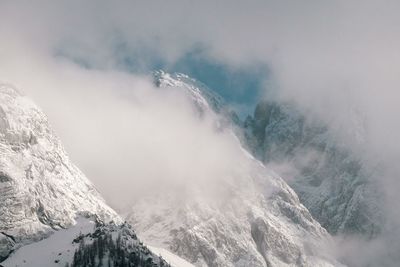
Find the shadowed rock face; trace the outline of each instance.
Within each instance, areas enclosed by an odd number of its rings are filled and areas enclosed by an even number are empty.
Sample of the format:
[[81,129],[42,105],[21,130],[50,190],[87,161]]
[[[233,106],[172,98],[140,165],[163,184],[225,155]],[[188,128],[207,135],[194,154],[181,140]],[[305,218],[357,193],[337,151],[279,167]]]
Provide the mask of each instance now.
[[0,262],[1,262],[6,259],[9,254],[13,249],[15,245],[15,241],[13,237],[11,236],[7,236],[6,234],[2,233],[0,233]]
[[53,229],[65,228],[74,223],[74,219],[78,213],[88,213],[97,214],[106,220],[113,219],[119,220],[117,215],[106,205],[93,186],[81,172],[70,161],[59,140],[52,131],[46,117],[37,106],[11,86],[0,84],[0,212],[0,244],[0,257],[6,257],[12,249],[19,246],[23,243],[28,243],[46,236]]
[[381,213],[382,194],[379,185],[373,182],[371,177],[379,174],[361,158],[334,138],[326,125],[315,119],[309,119],[292,105],[265,101],[258,104],[252,117],[248,117],[244,123],[245,135],[245,142],[252,153],[266,164],[272,167],[286,179],[299,196],[302,203],[309,209],[313,216],[331,233],[351,233],[361,234],[368,237],[372,237],[379,233],[383,224],[383,217]]

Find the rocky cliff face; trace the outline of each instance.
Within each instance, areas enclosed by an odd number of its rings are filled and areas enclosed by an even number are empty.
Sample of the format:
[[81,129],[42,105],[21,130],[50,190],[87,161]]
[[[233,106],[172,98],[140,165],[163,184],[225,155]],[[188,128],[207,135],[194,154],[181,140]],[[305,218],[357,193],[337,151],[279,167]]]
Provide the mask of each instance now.
[[139,236],[150,246],[165,248],[198,266],[327,266],[340,265],[324,257],[323,248],[329,244],[330,236],[311,215],[300,202],[295,192],[277,175],[270,171],[243,149],[231,126],[231,119],[222,113],[223,108],[217,97],[203,92],[204,88],[198,86],[194,80],[180,74],[157,73],[156,84],[164,90],[171,88],[182,90],[200,110],[200,114],[213,113],[216,117],[217,132],[225,133],[236,146],[237,161],[231,163],[229,168],[223,170],[216,180],[195,182],[171,189],[165,188],[151,190],[146,198],[132,204],[132,208],[128,212],[127,220],[133,224]]
[[325,124],[318,120],[306,116],[293,105],[265,101],[258,104],[252,117],[248,117],[244,123],[245,135],[245,142],[252,153],[267,165],[275,169],[284,177],[299,196],[301,201],[310,211],[314,217],[331,233],[344,233],[361,234],[367,237],[373,237],[380,232],[383,221],[381,210],[383,195],[378,185],[370,178],[380,174],[372,169],[371,165],[339,141]]
[[0,261],[6,257],[14,249],[23,244],[45,237],[53,230],[67,227],[74,223],[74,218],[79,214],[95,214],[105,220],[120,220],[113,210],[107,206],[94,187],[89,181],[69,159],[56,135],[52,131],[45,115],[35,104],[21,94],[14,87],[4,84],[0,84],[0,236]]

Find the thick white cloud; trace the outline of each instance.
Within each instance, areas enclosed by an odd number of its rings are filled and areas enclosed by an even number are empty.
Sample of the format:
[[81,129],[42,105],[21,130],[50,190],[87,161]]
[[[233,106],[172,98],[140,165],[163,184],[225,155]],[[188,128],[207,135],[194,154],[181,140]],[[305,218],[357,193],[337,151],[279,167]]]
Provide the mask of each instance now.
[[180,187],[185,187],[195,183],[201,186],[211,187],[229,175],[233,166],[242,166],[246,162],[237,140],[228,132],[218,130],[215,125],[216,119],[215,114],[205,113],[201,116],[186,93],[179,88],[160,89],[155,87],[149,77],[132,75],[118,72],[108,71],[87,70],[68,62],[61,62],[44,64],[37,62],[38,69],[32,74],[21,77],[18,70],[9,74],[28,95],[32,95],[48,115],[51,123],[62,140],[71,157],[94,183],[114,208],[123,209],[149,190],[170,192]]
[[[204,1],[192,3],[185,1],[153,1],[149,2],[129,1],[116,3],[107,1],[66,1],[62,2],[42,1],[46,4],[35,4],[31,2],[3,3],[0,10],[2,43],[1,56],[4,64],[20,67],[33,57],[43,54],[51,57],[61,52],[71,57],[80,58],[97,68],[112,69],[119,67],[118,57],[122,46],[139,55],[143,47],[172,62],[197,45],[205,46],[207,55],[233,66],[243,66],[261,61],[269,66],[274,84],[279,87],[285,98],[294,99],[306,108],[310,108],[327,118],[350,127],[348,112],[352,108],[360,109],[368,117],[373,148],[400,149],[395,143],[399,130],[397,120],[400,78],[398,71],[400,63],[400,34],[398,29],[400,4],[396,1],[306,1],[302,2],[284,1],[253,1],[249,2],[221,1]],[[8,79],[7,75],[3,74],[3,79]]]

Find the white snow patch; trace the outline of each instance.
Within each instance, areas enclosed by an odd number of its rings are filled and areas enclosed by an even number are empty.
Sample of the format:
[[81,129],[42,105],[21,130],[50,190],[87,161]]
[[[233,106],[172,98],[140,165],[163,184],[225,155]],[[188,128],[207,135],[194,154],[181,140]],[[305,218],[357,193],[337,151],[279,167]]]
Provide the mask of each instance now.
[[161,255],[163,259],[167,262],[172,266],[177,267],[194,267],[194,265],[185,260],[169,251],[163,248],[154,247],[147,245],[146,246],[156,255]]
[[22,247],[10,255],[8,259],[1,263],[5,267],[36,266],[44,267],[65,266],[67,262],[72,263],[74,253],[79,244],[73,244],[72,241],[80,234],[86,234],[93,231],[95,224],[92,220],[83,217],[79,217],[76,221],[75,225],[69,228],[56,231],[49,237],[40,241]]

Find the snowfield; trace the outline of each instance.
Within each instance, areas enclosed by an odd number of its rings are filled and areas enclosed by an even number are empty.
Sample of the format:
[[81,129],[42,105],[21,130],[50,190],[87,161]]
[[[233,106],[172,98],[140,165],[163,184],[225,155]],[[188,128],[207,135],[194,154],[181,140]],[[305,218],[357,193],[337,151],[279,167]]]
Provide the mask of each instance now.
[[32,266],[45,267],[66,266],[66,263],[70,264],[72,262],[74,253],[79,244],[71,242],[80,234],[84,235],[93,231],[95,224],[92,220],[80,216],[76,221],[75,225],[67,229],[62,229],[54,232],[47,238],[42,240],[22,247],[13,253],[3,262],[1,264],[6,267]]
[[168,262],[171,266],[180,267],[194,267],[194,265],[185,260],[169,251],[163,248],[158,248],[150,246],[147,247],[156,255],[161,255],[167,263]]

